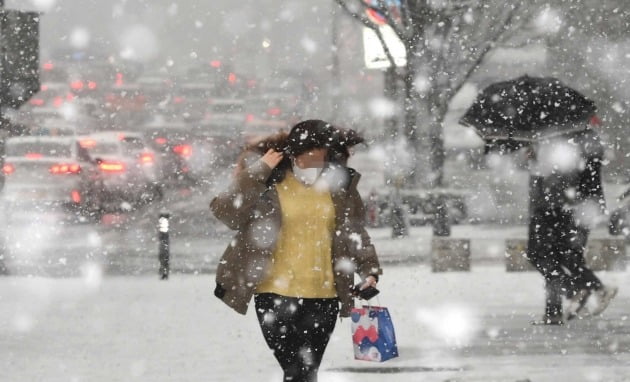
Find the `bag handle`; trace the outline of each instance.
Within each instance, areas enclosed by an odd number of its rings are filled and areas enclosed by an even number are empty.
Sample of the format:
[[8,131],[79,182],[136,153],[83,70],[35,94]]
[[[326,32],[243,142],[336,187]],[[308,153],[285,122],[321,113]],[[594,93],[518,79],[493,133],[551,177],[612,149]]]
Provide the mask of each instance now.
[[381,307],[382,305],[381,306],[379,295],[375,296],[377,303],[377,305],[373,305],[369,302],[374,299],[367,300],[363,300],[357,297],[355,300],[355,308],[356,306],[356,300],[364,301],[364,303],[361,303],[360,306],[361,308],[367,306],[368,310],[377,307]]

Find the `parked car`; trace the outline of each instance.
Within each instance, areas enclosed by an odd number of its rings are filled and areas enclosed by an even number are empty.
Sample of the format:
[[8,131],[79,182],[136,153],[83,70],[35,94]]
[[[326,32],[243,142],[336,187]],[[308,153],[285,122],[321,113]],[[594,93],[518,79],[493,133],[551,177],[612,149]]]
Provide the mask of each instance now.
[[80,142],[81,146],[87,150],[94,159],[103,178],[103,192],[106,197],[106,209],[111,210],[127,210],[162,197],[162,192],[160,182],[160,166],[155,152],[147,145],[143,136],[139,133],[133,132],[122,131],[118,132],[104,132],[83,136]]
[[102,178],[95,162],[75,137],[30,136],[26,137],[11,137],[6,141],[4,161],[2,171],[5,178],[5,183],[1,198],[4,210],[10,214],[26,210],[46,212],[68,212],[81,221],[98,218],[103,208]]

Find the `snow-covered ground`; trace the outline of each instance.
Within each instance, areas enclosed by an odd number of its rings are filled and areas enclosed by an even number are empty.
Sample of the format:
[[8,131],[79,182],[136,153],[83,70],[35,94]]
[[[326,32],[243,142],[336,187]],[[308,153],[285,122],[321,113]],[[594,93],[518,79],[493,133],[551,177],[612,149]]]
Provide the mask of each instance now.
[[[86,265],[82,277],[62,279],[12,277],[0,278],[0,381],[279,381],[281,376],[273,356],[266,348],[252,310],[245,317],[234,313],[212,295],[213,275],[174,275],[166,282],[153,277],[102,277],[98,267]],[[630,301],[630,274],[626,272],[600,273],[605,282],[620,285],[620,293],[603,316],[574,322],[564,327],[531,326],[529,321],[539,317],[543,309],[542,279],[535,272],[506,273],[501,265],[480,265],[465,273],[432,273],[426,265],[386,266],[380,285],[381,293],[378,303],[389,307],[396,328],[400,357],[381,364],[353,360],[349,319],[339,320],[320,371],[321,382],[420,381],[630,381],[630,325],[627,308]]]

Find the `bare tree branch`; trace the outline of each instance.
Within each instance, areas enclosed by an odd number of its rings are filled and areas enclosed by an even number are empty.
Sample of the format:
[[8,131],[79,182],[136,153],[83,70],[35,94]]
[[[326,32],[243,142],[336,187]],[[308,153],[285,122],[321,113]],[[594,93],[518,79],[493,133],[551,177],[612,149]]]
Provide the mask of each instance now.
[[387,58],[390,63],[391,67],[396,67],[396,63],[383,36],[380,28],[376,28],[375,32],[380,42],[385,54]]
[[519,7],[517,6],[509,11],[506,18],[494,35],[488,39],[482,48],[480,48],[476,58],[472,61],[464,75],[460,77],[458,81],[454,82],[452,87],[449,90],[449,94],[447,98],[447,102],[454,97],[473,74],[479,67],[485,58],[488,52],[496,46],[496,42],[500,40],[500,39],[507,29],[518,12]]
[[354,18],[360,22],[365,26],[373,30],[378,29],[378,26],[366,17],[363,12],[358,13],[351,10],[348,6],[347,2],[343,0],[334,0],[346,13]]
[[408,34],[409,29],[413,26],[412,20],[411,19],[409,15],[409,7],[408,0],[401,0],[401,18],[402,24],[405,29],[405,34]]

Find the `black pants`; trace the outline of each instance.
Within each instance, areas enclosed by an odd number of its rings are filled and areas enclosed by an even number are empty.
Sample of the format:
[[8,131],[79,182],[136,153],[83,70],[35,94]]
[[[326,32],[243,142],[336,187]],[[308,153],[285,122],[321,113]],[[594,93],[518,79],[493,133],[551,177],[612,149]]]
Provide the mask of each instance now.
[[273,352],[284,372],[284,381],[301,382],[317,382],[317,373],[325,350],[336,323],[339,310],[339,303],[337,298],[318,299],[306,299],[282,296],[270,293],[255,295],[255,303],[256,313],[266,342]]
[[571,297],[581,289],[600,289],[603,285],[593,272],[585,265],[584,250],[587,242],[589,230],[576,224],[571,212],[559,209],[534,210],[530,222],[529,228],[528,257],[530,261],[543,276],[546,283],[547,304],[546,315],[562,314],[562,296]]

